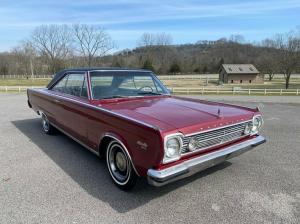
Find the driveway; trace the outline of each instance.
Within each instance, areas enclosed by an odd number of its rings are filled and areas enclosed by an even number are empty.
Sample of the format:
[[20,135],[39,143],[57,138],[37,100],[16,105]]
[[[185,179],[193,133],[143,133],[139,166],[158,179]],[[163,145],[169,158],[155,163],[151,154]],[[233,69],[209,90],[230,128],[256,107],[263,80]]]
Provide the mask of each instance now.
[[299,223],[300,207],[300,104],[275,100],[270,103],[255,97],[255,104],[250,100],[226,98],[225,102],[239,101],[239,104],[254,106],[259,105],[264,115],[265,124],[261,133],[268,138],[268,142],[247,153],[189,178],[161,188],[150,187],[143,178],[132,192],[124,192],[115,187],[108,174],[104,161],[100,159],[61,133],[50,137],[42,133],[40,121],[37,115],[27,107],[25,94],[0,94],[0,223],[239,223]]

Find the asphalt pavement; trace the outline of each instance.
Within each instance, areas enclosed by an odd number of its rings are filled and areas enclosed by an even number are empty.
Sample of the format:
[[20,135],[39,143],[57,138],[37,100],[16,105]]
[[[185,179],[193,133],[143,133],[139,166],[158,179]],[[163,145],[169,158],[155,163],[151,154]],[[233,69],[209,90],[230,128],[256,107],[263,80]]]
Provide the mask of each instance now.
[[288,223],[300,223],[300,109],[299,98],[262,98],[256,97],[250,98],[235,98],[223,96],[196,96],[202,99],[218,100],[255,107],[259,105],[263,113],[265,122],[262,133],[267,138],[268,142],[247,153],[181,181],[159,188],[149,186],[145,180],[141,179],[134,190],[130,192],[121,191],[112,183],[103,160],[86,150],[75,142],[62,134],[51,136],[43,134],[39,118],[32,110],[27,107],[25,94],[0,94],[0,223],[156,223]]

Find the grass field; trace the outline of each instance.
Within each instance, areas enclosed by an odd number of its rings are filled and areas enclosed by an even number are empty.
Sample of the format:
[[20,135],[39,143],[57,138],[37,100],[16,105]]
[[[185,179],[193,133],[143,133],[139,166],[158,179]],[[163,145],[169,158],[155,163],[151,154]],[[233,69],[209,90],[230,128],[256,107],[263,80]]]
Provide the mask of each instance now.
[[[277,78],[270,82],[266,81],[262,84],[225,84],[221,86],[218,86],[218,82],[216,78],[212,79],[205,80],[207,79],[170,79],[172,80],[165,79],[160,80],[169,88],[214,88],[218,87],[220,89],[233,89],[234,87],[238,87],[242,89],[285,89],[285,80],[282,78]],[[50,79],[0,79],[0,86],[45,86],[49,83]],[[291,78],[290,85],[289,89],[300,89],[300,78]]]
[[[206,80],[196,79],[191,79],[183,80],[185,79],[181,79],[179,80],[162,80],[162,81],[166,86],[171,88],[182,87],[196,88],[199,87],[199,88],[206,87],[212,87],[227,88],[240,87],[244,89],[285,89],[285,80],[283,79],[277,79],[273,81],[266,81],[262,84],[225,84],[221,86],[218,86],[218,84],[217,80],[209,80],[206,84]],[[300,89],[300,80],[298,79],[291,79],[289,88],[292,89]]]
[[48,82],[49,84],[50,79],[17,79],[0,79],[0,86],[43,86],[47,85]]

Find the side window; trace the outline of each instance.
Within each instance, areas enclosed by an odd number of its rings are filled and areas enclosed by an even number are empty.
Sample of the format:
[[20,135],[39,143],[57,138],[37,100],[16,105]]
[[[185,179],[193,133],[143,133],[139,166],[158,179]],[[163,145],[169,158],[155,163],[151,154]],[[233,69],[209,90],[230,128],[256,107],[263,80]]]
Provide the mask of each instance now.
[[98,99],[99,99],[106,96],[109,96],[111,92],[112,88],[113,76],[109,75],[101,76],[91,75],[91,79],[92,97]]
[[82,94],[83,87],[84,85],[84,80],[85,78],[84,74],[69,74],[66,84],[64,93],[80,97]]
[[68,75],[67,75],[57,83],[52,89],[54,91],[64,93],[65,91],[65,89],[66,83],[68,79]]

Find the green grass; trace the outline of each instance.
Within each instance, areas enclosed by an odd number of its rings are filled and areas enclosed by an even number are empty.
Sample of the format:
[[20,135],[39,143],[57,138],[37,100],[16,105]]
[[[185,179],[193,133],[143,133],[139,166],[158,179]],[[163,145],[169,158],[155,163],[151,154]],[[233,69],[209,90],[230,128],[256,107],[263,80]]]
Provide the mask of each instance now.
[[33,79],[35,80],[29,79],[0,79],[0,86],[46,86],[50,81],[50,79]]
[[[189,79],[186,80],[182,79],[180,80],[163,80],[163,83],[170,88],[176,88],[180,87],[189,88],[210,88],[217,87],[221,89],[223,88],[226,89],[231,89],[234,87],[239,87],[245,89],[285,89],[285,82],[283,79],[279,80],[275,80],[270,82],[266,81],[262,84],[225,84],[221,86],[220,85],[218,86],[216,81],[209,81],[207,86],[206,83],[202,80],[197,79],[193,80]],[[290,81],[289,89],[300,89],[300,79],[294,79]]]
[[[180,93],[176,92],[176,88],[200,88],[204,87],[206,89],[210,89],[208,88],[214,89],[217,87],[221,90],[222,89],[232,90],[234,86],[235,87],[239,87],[243,89],[285,89],[285,79],[276,79],[270,82],[265,80],[264,84],[225,84],[221,86],[218,86],[216,81],[211,80],[207,86],[205,81],[198,79],[193,80],[189,79],[181,79],[179,80],[163,80],[163,83],[169,88],[175,88],[175,94],[187,95],[183,92]],[[35,80],[29,79],[0,79],[0,86],[45,86],[49,83],[50,79],[33,79]],[[300,89],[300,79],[291,79],[290,85],[289,89]],[[223,93],[221,92],[218,94],[215,92],[205,92],[204,95],[233,95],[232,93]],[[281,96],[294,95],[296,94],[291,94],[284,91]],[[251,92],[251,95],[264,95],[264,92],[259,93],[255,93]],[[201,95],[201,92],[196,92],[190,91],[189,95],[190,94],[194,94]],[[236,92],[235,95],[248,95],[247,93],[243,92],[240,93]],[[279,95],[281,94],[268,93],[268,91],[266,95]],[[8,90],[8,92],[17,92],[19,91],[13,90]],[[5,89],[0,89],[1,93],[5,91]]]

